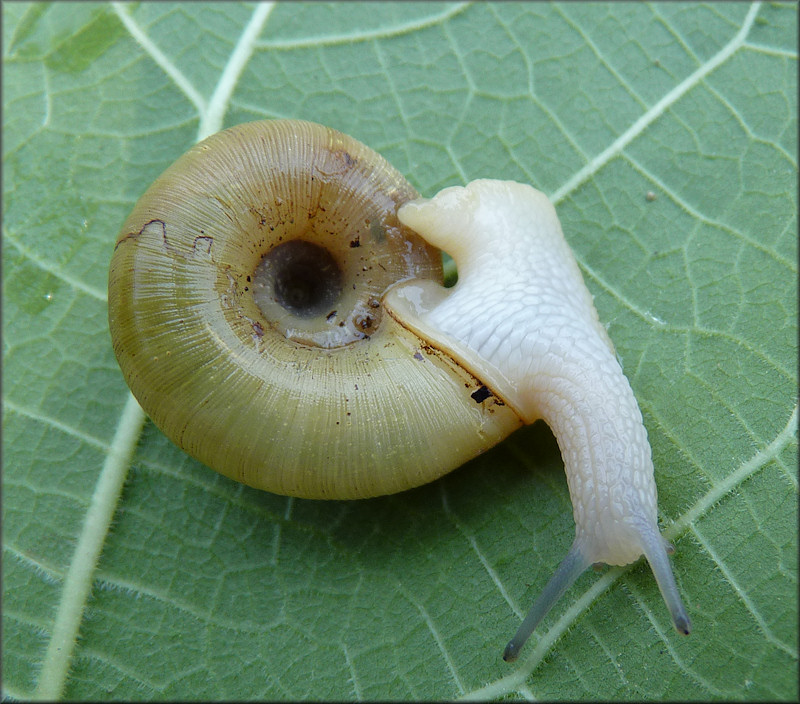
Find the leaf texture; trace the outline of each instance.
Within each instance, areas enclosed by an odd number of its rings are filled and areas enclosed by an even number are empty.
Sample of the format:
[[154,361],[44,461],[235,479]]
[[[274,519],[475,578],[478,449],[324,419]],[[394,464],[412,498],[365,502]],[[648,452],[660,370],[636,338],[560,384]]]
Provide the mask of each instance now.
[[[453,698],[794,700],[798,697],[797,492],[797,5],[781,4],[384,3],[244,3],[3,3],[3,696],[9,699],[448,699]],[[672,562],[695,629],[688,639],[676,635],[646,564],[583,576],[548,616],[514,667],[500,661],[501,650],[572,541],[571,507],[557,445],[545,426],[528,427],[440,482],[398,495],[349,503],[292,500],[239,486],[190,459],[161,435],[131,403],[112,351],[106,321],[106,273],[117,230],[139,195],[164,168],[200,138],[226,126],[263,118],[303,118],[343,130],[382,153],[425,195],[483,176],[531,183],[550,195],[642,408],[654,452],[662,524],[677,550]]]

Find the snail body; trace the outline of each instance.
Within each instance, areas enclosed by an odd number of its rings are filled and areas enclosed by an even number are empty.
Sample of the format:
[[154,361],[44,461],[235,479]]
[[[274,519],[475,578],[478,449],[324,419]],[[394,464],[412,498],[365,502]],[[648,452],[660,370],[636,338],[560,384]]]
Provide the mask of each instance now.
[[[562,232],[556,213],[546,196],[532,187],[514,182],[476,180],[464,187],[446,188],[430,200],[417,200],[399,208],[400,221],[455,258],[460,279],[452,291],[443,294],[424,282],[407,285],[421,289],[411,297],[418,301],[427,289],[433,302],[409,318],[417,331],[469,365],[480,363],[485,378],[528,424],[542,418],[550,426],[562,451],[577,532],[573,545],[503,654],[507,661],[515,660],[522,645],[559,597],[591,564],[626,565],[645,555],[652,568],[677,630],[687,635],[691,629],[666,555],[672,548],[660,535],[657,524],[657,496],[651,452],[641,412]],[[387,293],[388,304],[409,294],[402,286]],[[503,281],[503,287],[484,288],[481,281]]]
[[[138,202],[118,236],[109,276],[109,321],[115,353],[132,392],[159,429],[190,454],[228,477],[261,489],[300,497],[348,499],[392,493],[431,481],[501,441],[521,425],[543,418],[553,429],[564,457],[576,526],[575,543],[503,655],[510,661],[558,597],[592,563],[626,564],[646,555],[679,631],[688,633],[689,625],[658,528],[653,464],[641,413],[547,197],[528,185],[484,179],[423,199],[382,157],[350,137],[310,122],[268,121],[239,125],[202,141],[166,170]],[[460,278],[451,290],[442,287],[440,248],[455,258]]]

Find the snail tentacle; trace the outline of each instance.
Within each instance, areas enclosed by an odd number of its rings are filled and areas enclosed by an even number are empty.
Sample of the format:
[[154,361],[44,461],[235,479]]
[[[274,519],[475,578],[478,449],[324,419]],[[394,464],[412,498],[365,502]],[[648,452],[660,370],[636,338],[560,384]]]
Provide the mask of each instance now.
[[670,564],[668,554],[674,551],[674,547],[670,545],[650,523],[640,525],[643,552],[651,568],[660,591],[670,613],[673,624],[676,630],[683,635],[689,635],[691,631],[691,622],[681,598]]
[[578,544],[575,542],[533,604],[514,636],[507,645],[502,656],[504,661],[511,663],[517,660],[519,652],[544,617],[567,590],[591,564],[583,555]]

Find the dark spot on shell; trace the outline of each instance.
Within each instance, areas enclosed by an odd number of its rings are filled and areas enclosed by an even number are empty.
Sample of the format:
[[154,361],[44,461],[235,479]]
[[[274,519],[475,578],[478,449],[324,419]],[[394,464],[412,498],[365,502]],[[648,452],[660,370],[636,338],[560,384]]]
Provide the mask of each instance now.
[[368,315],[362,316],[356,316],[354,320],[355,325],[363,331],[367,331],[373,326],[375,321],[372,317]]
[[193,244],[193,249],[195,253],[199,253],[210,254],[214,240],[212,236],[201,235],[196,237]]
[[486,386],[482,386],[471,394],[471,398],[477,403],[481,403],[493,395],[491,392]]
[[349,244],[350,248],[356,248],[360,246],[360,239],[361,238],[357,237],[356,238],[352,240]]
[[415,359],[419,361],[424,361],[424,358],[420,352],[415,352],[413,356],[414,358]]
[[171,245],[167,242],[166,225],[164,221],[158,219],[154,219],[145,223],[138,232],[131,232],[124,235],[115,245],[115,252],[118,246],[125,241],[138,238],[150,225],[157,223],[161,225],[163,243],[165,247],[169,249]]
[[326,317],[326,321],[330,322],[336,315],[337,311],[336,310],[332,310]]
[[356,159],[345,149],[340,149],[332,153],[336,159],[343,161],[346,168],[351,168],[356,163]]

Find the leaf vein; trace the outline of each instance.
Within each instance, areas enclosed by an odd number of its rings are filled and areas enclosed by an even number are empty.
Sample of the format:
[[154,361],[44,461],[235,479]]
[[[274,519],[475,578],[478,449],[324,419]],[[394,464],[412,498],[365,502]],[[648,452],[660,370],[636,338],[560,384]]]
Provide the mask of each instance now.
[[93,574],[110,526],[145,417],[133,396],[129,396],[103,467],[100,473],[67,574],[57,610],[52,636],[48,644],[34,696],[39,699],[53,700],[60,697],[64,688],[86,603],[91,591]]
[[448,20],[460,14],[473,4],[472,2],[463,2],[454,5],[441,14],[422,20],[412,21],[398,25],[390,29],[325,36],[309,37],[303,39],[287,40],[266,40],[258,44],[259,49],[289,50],[337,45],[342,44],[351,44],[386,38],[392,38],[442,24]]
[[224,116],[230,103],[231,96],[245,67],[250,59],[256,47],[256,40],[263,29],[274,7],[274,2],[264,2],[257,4],[250,19],[229,58],[212,95],[207,105],[201,112],[201,118],[198,132],[197,141],[204,139],[222,128]]
[[175,84],[196,108],[198,112],[203,113],[206,109],[206,102],[189,80],[146,34],[129,13],[128,3],[112,2],[112,8],[132,37]]
[[108,452],[111,449],[108,443],[66,424],[61,421],[36,411],[23,407],[8,399],[4,399],[3,404],[4,408],[20,415],[58,430],[104,452]]
[[749,596],[746,589],[741,586],[735,576],[724,561],[705,537],[698,526],[694,526],[694,535],[699,543],[712,559],[745,607],[751,614],[765,637],[777,648],[794,658],[798,656],[797,651],[779,639],[768,625],[754,602]]
[[722,481],[711,487],[709,491],[698,499],[693,506],[664,531],[665,537],[669,540],[673,540],[688,529],[697,519],[704,515],[723,497],[756,473],[770,462],[775,461],[782,450],[794,440],[796,441],[798,408],[796,404],[786,425],[766,447],[758,452],[732,472]]
[[707,216],[703,214],[682,198],[630,154],[625,154],[623,158],[645,177],[655,184],[688,214],[692,216],[695,220],[720,230],[729,234],[769,257],[788,269],[793,273],[797,273],[797,261],[787,259],[774,250],[749,236],[744,232],[735,228],[728,224]]
[[442,637],[430,615],[422,604],[409,592],[399,583],[398,588],[408,601],[414,605],[422,617],[429,631],[442,654],[442,655],[460,694],[463,695],[465,690],[452,659]]
[[723,63],[741,47],[755,19],[760,3],[755,3],[750,9],[740,30],[732,40],[716,54],[666,94],[643,114],[608,147],[590,161],[551,194],[550,199],[555,205],[568,196],[621,152],[652,123],[692,88],[699,84],[705,77]]
[[631,584],[626,585],[631,595],[636,601],[640,610],[650,622],[653,629],[658,636],[662,643],[662,647],[669,653],[673,661],[687,676],[718,697],[723,697],[728,693],[716,687],[706,678],[686,664],[674,647],[674,642],[661,627],[657,619],[650,608],[647,599]]
[[517,617],[522,618],[523,612],[511,598],[501,580],[481,550],[475,537],[467,531],[461,522],[452,510],[448,501],[444,482],[440,482],[440,493],[444,511],[453,524],[467,541],[473,551],[477,556],[484,569],[503,598]]
[[4,240],[12,245],[26,258],[35,264],[36,266],[66,283],[71,287],[89,295],[98,300],[105,303],[107,300],[107,293],[87,284],[58,268],[35,253],[27,247],[14,235],[4,228]]
[[8,552],[21,563],[32,570],[50,584],[56,584],[63,582],[63,572],[57,569],[44,564],[40,560],[35,558],[8,542],[4,542],[3,549]]

